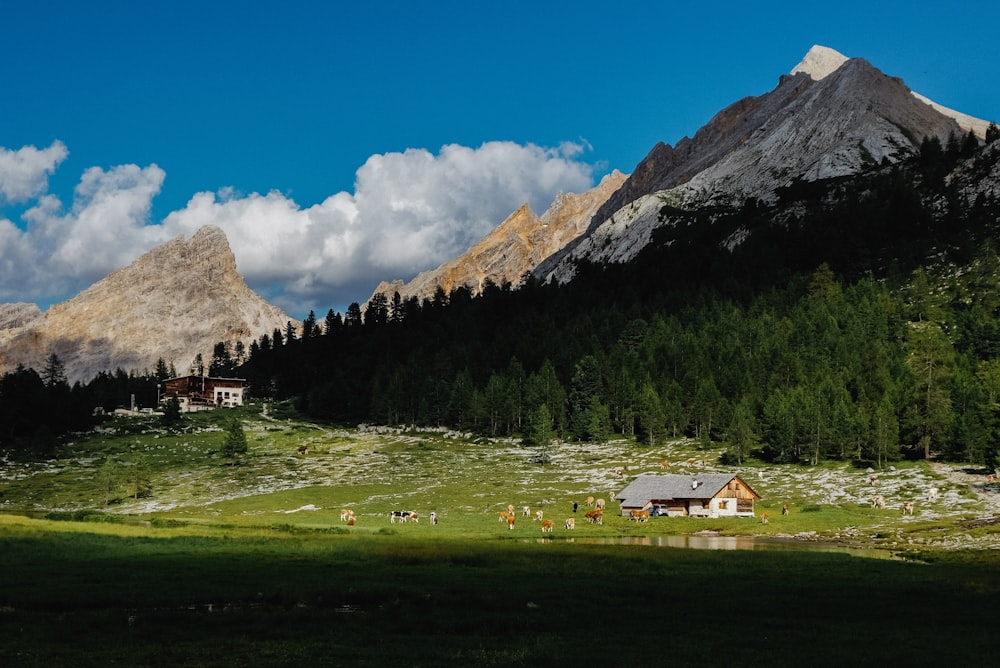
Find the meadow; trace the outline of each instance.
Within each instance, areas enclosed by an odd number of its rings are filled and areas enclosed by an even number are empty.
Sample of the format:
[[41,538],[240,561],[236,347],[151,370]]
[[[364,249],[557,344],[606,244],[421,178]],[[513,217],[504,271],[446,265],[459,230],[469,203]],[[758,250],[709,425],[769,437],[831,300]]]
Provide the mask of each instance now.
[[[717,453],[684,440],[651,447],[628,442],[552,445],[548,464],[532,463],[538,453],[517,443],[435,431],[338,428],[307,423],[271,407],[191,416],[179,432],[164,431],[155,418],[121,419],[65,445],[50,459],[4,456],[0,503],[0,662],[4,665],[297,665],[543,665],[694,665],[721,658],[763,665],[973,662],[995,651],[991,622],[1000,592],[1000,535],[988,494],[951,481],[924,462],[901,462],[879,473],[879,490],[890,502],[886,510],[869,508],[870,474],[847,463],[814,467],[720,466]],[[614,494],[634,475],[661,471],[735,470],[762,495],[757,510],[770,509],[770,524],[754,519],[657,518],[641,526],[615,515]],[[148,471],[150,493],[134,499],[124,482],[106,506],[99,471],[109,457],[124,471],[139,464]],[[672,537],[758,537],[726,551],[651,546]],[[236,418],[245,425],[250,452],[235,466],[220,455],[227,421]],[[496,520],[508,503],[540,509],[557,524],[544,538],[537,522],[520,516],[513,532]],[[581,521],[587,495],[605,497],[610,503],[603,527]],[[901,517],[898,502],[920,498],[930,484],[941,489],[939,501],[920,501],[914,517]],[[809,546],[872,548],[893,559],[873,559]],[[422,521],[390,524],[389,511],[415,510]],[[580,506],[574,532],[561,527],[576,501]],[[356,511],[353,527],[340,520],[342,507]],[[426,521],[433,510],[440,524]]]

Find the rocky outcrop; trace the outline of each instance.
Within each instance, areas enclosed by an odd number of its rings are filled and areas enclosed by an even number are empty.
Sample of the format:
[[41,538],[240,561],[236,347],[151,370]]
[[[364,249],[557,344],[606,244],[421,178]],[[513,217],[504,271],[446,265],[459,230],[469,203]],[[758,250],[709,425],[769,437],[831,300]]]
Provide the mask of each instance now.
[[20,303],[0,304],[0,338],[7,330],[14,330],[26,326],[35,320],[43,316],[42,311],[34,304],[19,302]]
[[487,281],[500,285],[508,282],[515,285],[544,260],[584,232],[597,210],[608,197],[625,182],[626,176],[616,170],[604,177],[595,188],[580,194],[559,194],[547,211],[539,218],[526,203],[508,217],[504,222],[462,255],[441,265],[435,269],[421,273],[408,283],[401,281],[383,282],[375,289],[374,294],[385,294],[390,300],[397,291],[403,300],[415,297],[419,300],[432,297],[439,285],[447,293],[458,287],[468,287],[474,294],[480,292]]
[[[262,334],[284,327],[290,318],[249,289],[236,269],[236,261],[223,231],[213,226],[205,226],[187,241],[180,236],[150,251],[125,268],[116,271],[69,300],[51,307],[44,315],[0,331],[0,374],[21,364],[41,370],[47,357],[55,352],[63,362],[69,381],[88,381],[100,371],[151,371],[159,358],[185,374],[197,354],[201,353],[207,366],[216,343],[223,341],[247,345]],[[21,311],[30,315],[30,308]]]

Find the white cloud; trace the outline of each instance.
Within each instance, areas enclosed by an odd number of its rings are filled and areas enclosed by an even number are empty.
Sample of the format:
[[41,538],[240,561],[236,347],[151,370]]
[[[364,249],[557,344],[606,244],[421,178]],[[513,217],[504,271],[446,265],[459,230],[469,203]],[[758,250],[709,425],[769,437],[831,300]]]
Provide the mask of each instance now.
[[68,155],[68,150],[62,142],[56,140],[50,147],[40,150],[33,146],[26,146],[16,151],[0,147],[0,197],[12,203],[24,202],[42,193],[47,189],[48,178]]
[[163,223],[168,229],[189,235],[205,224],[216,224],[227,233],[241,272],[253,286],[282,284],[286,304],[307,303],[313,297],[318,308],[366,299],[380,279],[410,278],[421,270],[432,268],[466,250],[526,201],[539,213],[545,210],[558,192],[580,192],[593,186],[590,166],[572,159],[581,148],[570,144],[554,150],[505,142],[492,142],[475,149],[456,145],[443,146],[438,156],[422,149],[372,156],[356,173],[355,194],[341,192],[305,210],[278,192],[231,199],[208,193],[197,194],[184,209],[170,214]]
[[240,271],[251,286],[295,315],[311,308],[323,310],[366,299],[380,280],[409,277],[461,254],[526,201],[540,214],[548,207],[558,192],[580,192],[593,186],[591,167],[577,159],[584,147],[570,143],[554,149],[492,141],[476,148],[448,144],[436,155],[422,148],[373,156],[356,172],[355,193],[340,192],[305,210],[280,192],[237,196],[230,190],[195,194],[184,207],[158,223],[149,220],[151,201],[160,190],[165,174],[158,166],[123,165],[106,170],[94,167],[84,172],[68,213],[54,196],[43,196],[24,215],[27,231],[0,219],[0,286],[0,301],[13,301],[82,288],[179,233],[188,237],[205,224],[215,225],[226,231]]

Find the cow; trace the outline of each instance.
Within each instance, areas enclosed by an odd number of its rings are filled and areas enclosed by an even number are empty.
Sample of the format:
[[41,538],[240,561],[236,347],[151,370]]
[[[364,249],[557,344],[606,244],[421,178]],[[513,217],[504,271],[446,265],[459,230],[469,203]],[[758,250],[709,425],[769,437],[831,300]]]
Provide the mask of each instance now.
[[878,480],[878,476],[875,474],[871,474],[869,478],[869,484],[870,486],[874,486],[877,484]]
[[871,499],[871,508],[875,509],[876,508],[885,509],[885,498],[881,495],[877,495]]
[[402,511],[398,510],[396,511],[391,511],[390,516],[390,522],[393,523],[398,519],[402,522],[406,522],[412,518],[417,521],[416,513],[412,511]]
[[782,510],[782,514],[783,516],[788,515],[790,514],[790,510],[788,505],[787,503],[783,505]]
[[342,509],[340,512],[340,521],[348,521],[353,518],[355,514],[352,509]]
[[513,515],[514,515],[515,511],[515,508],[513,504],[508,504],[507,509],[508,514]]
[[535,521],[542,521],[543,519],[543,510],[539,510],[535,512],[533,519]]
[[575,518],[569,518],[565,520],[565,527],[567,530],[571,530],[575,529]]
[[670,467],[670,462],[668,461],[661,461],[660,464],[661,467],[665,469]]
[[524,506],[522,510],[522,513],[523,517],[530,517],[531,515],[531,511],[529,506]]
[[297,449],[298,453],[302,455],[306,455],[308,452],[308,445],[299,445]]
[[767,511],[763,511],[761,515],[761,523],[764,524],[768,524],[769,522],[769,514]]
[[595,503],[595,508],[598,510],[602,510],[602,512],[605,508],[605,500],[602,498],[598,498]]
[[595,500],[593,496],[588,496],[586,499],[586,505],[591,508],[594,504]]
[[630,516],[629,521],[644,522],[648,521],[650,515],[649,511],[645,510],[636,510],[634,509],[630,511]]
[[937,487],[932,487],[928,489],[927,496],[928,501],[936,501],[939,497],[939,491]]
[[589,511],[585,514],[585,518],[589,521],[594,524],[603,524],[603,511],[598,509],[593,510]]
[[515,517],[512,513],[508,513],[507,521],[508,523],[508,528],[509,530],[513,530],[515,525]]
[[912,516],[914,513],[915,504],[912,502],[905,502],[902,506],[902,512],[904,516],[908,514]]
[[436,512],[432,511],[429,515],[430,524],[435,525],[437,525],[438,522]]
[[547,532],[551,533],[553,530],[553,520],[544,520],[541,525],[541,529],[542,533]]
[[498,520],[501,524],[502,523],[506,521],[511,517],[511,514],[505,511],[500,511]]

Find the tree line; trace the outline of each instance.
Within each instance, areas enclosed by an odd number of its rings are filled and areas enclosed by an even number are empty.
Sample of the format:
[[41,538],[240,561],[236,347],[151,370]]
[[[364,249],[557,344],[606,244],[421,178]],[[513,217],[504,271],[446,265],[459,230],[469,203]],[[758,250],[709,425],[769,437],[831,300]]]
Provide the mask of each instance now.
[[[488,283],[477,296],[464,287],[423,300],[379,293],[363,308],[355,302],[343,314],[330,310],[260,337],[245,350],[218,344],[208,365],[209,374],[243,376],[255,397],[293,400],[298,409],[315,418],[337,422],[443,426],[489,436],[513,436],[541,446],[553,438],[598,442],[619,435],[653,445],[678,435],[724,445],[727,460],[739,463],[752,456],[775,462],[817,463],[830,458],[882,465],[904,456],[942,456],[996,466],[1000,439],[1000,261],[994,246],[1000,205],[992,196],[964,197],[961,178],[943,178],[960,165],[972,166],[972,179],[992,168],[998,151],[963,141],[925,142],[921,156],[904,165],[886,166],[860,177],[791,184],[772,203],[752,202],[738,209],[660,210],[665,223],[635,260],[621,265],[578,265],[575,280],[565,285],[544,284],[527,275],[518,287]],[[121,392],[156,379],[107,374],[69,392]],[[28,385],[53,390],[40,375]],[[31,370],[19,370],[11,382],[23,382]],[[738,233],[743,243],[727,244]]]

